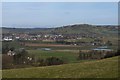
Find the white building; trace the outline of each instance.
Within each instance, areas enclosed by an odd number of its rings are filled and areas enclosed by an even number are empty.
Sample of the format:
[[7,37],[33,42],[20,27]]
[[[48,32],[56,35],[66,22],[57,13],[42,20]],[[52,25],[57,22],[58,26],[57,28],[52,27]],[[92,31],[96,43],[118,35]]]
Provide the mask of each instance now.
[[15,52],[10,50],[9,50],[7,54],[9,56],[14,56],[15,54]]

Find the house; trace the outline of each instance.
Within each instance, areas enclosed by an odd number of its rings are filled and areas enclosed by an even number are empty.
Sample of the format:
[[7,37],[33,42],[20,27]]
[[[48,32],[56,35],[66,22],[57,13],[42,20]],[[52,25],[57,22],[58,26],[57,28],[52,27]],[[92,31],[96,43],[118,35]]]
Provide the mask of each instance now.
[[5,37],[4,36],[3,41],[12,41],[13,39],[9,37]]
[[14,56],[16,53],[13,51],[9,50],[7,53],[8,56]]

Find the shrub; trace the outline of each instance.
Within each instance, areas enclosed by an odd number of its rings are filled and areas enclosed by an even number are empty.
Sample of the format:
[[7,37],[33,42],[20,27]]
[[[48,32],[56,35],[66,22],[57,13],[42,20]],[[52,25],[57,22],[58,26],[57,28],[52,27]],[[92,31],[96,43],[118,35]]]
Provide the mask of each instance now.
[[116,54],[115,52],[115,56],[119,56],[120,54],[120,50],[117,50]]
[[114,56],[118,56],[119,54],[118,50],[117,52],[113,51],[111,52],[107,52],[105,56],[103,57],[106,58],[113,57]]
[[50,57],[45,60],[45,64],[48,66],[52,65],[56,65],[63,64],[63,61],[61,59],[54,57]]
[[89,59],[100,59],[107,58],[120,55],[120,52],[118,50],[117,52],[113,51],[96,51],[82,52],[80,50],[78,57],[78,59],[82,60]]
[[45,66],[44,59],[40,59],[40,57],[37,61],[37,63],[39,63],[38,67],[39,66]]
[[3,45],[2,46],[2,54],[7,54],[7,53],[9,50],[9,44],[5,44]]
[[15,55],[13,56],[14,60],[15,65],[16,64],[20,64],[27,63],[28,52],[24,49],[20,49],[18,50],[17,50]]

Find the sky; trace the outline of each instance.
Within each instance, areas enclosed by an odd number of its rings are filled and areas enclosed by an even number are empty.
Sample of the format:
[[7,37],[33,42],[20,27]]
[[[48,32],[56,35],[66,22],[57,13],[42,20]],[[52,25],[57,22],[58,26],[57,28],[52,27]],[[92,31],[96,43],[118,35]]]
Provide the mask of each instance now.
[[119,0],[0,0],[3,2],[119,2]]
[[118,21],[118,3],[116,2],[3,2],[2,5],[2,24],[3,26],[12,27],[38,27],[40,28],[45,27],[43,28],[52,27],[58,27],[66,25],[75,24],[85,24],[102,25],[117,25]]

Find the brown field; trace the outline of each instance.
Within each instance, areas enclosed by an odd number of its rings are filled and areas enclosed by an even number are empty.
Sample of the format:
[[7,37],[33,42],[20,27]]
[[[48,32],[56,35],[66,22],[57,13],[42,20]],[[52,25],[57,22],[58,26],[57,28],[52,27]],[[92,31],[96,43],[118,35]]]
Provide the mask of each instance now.
[[67,50],[56,50],[54,51],[66,52],[74,52],[79,53],[79,51],[84,52],[90,52],[92,50],[69,50],[65,49]]
[[50,47],[78,47],[80,46],[68,45],[56,44],[43,44],[31,43],[25,43],[25,47],[26,46],[39,47],[47,47],[45,46]]

